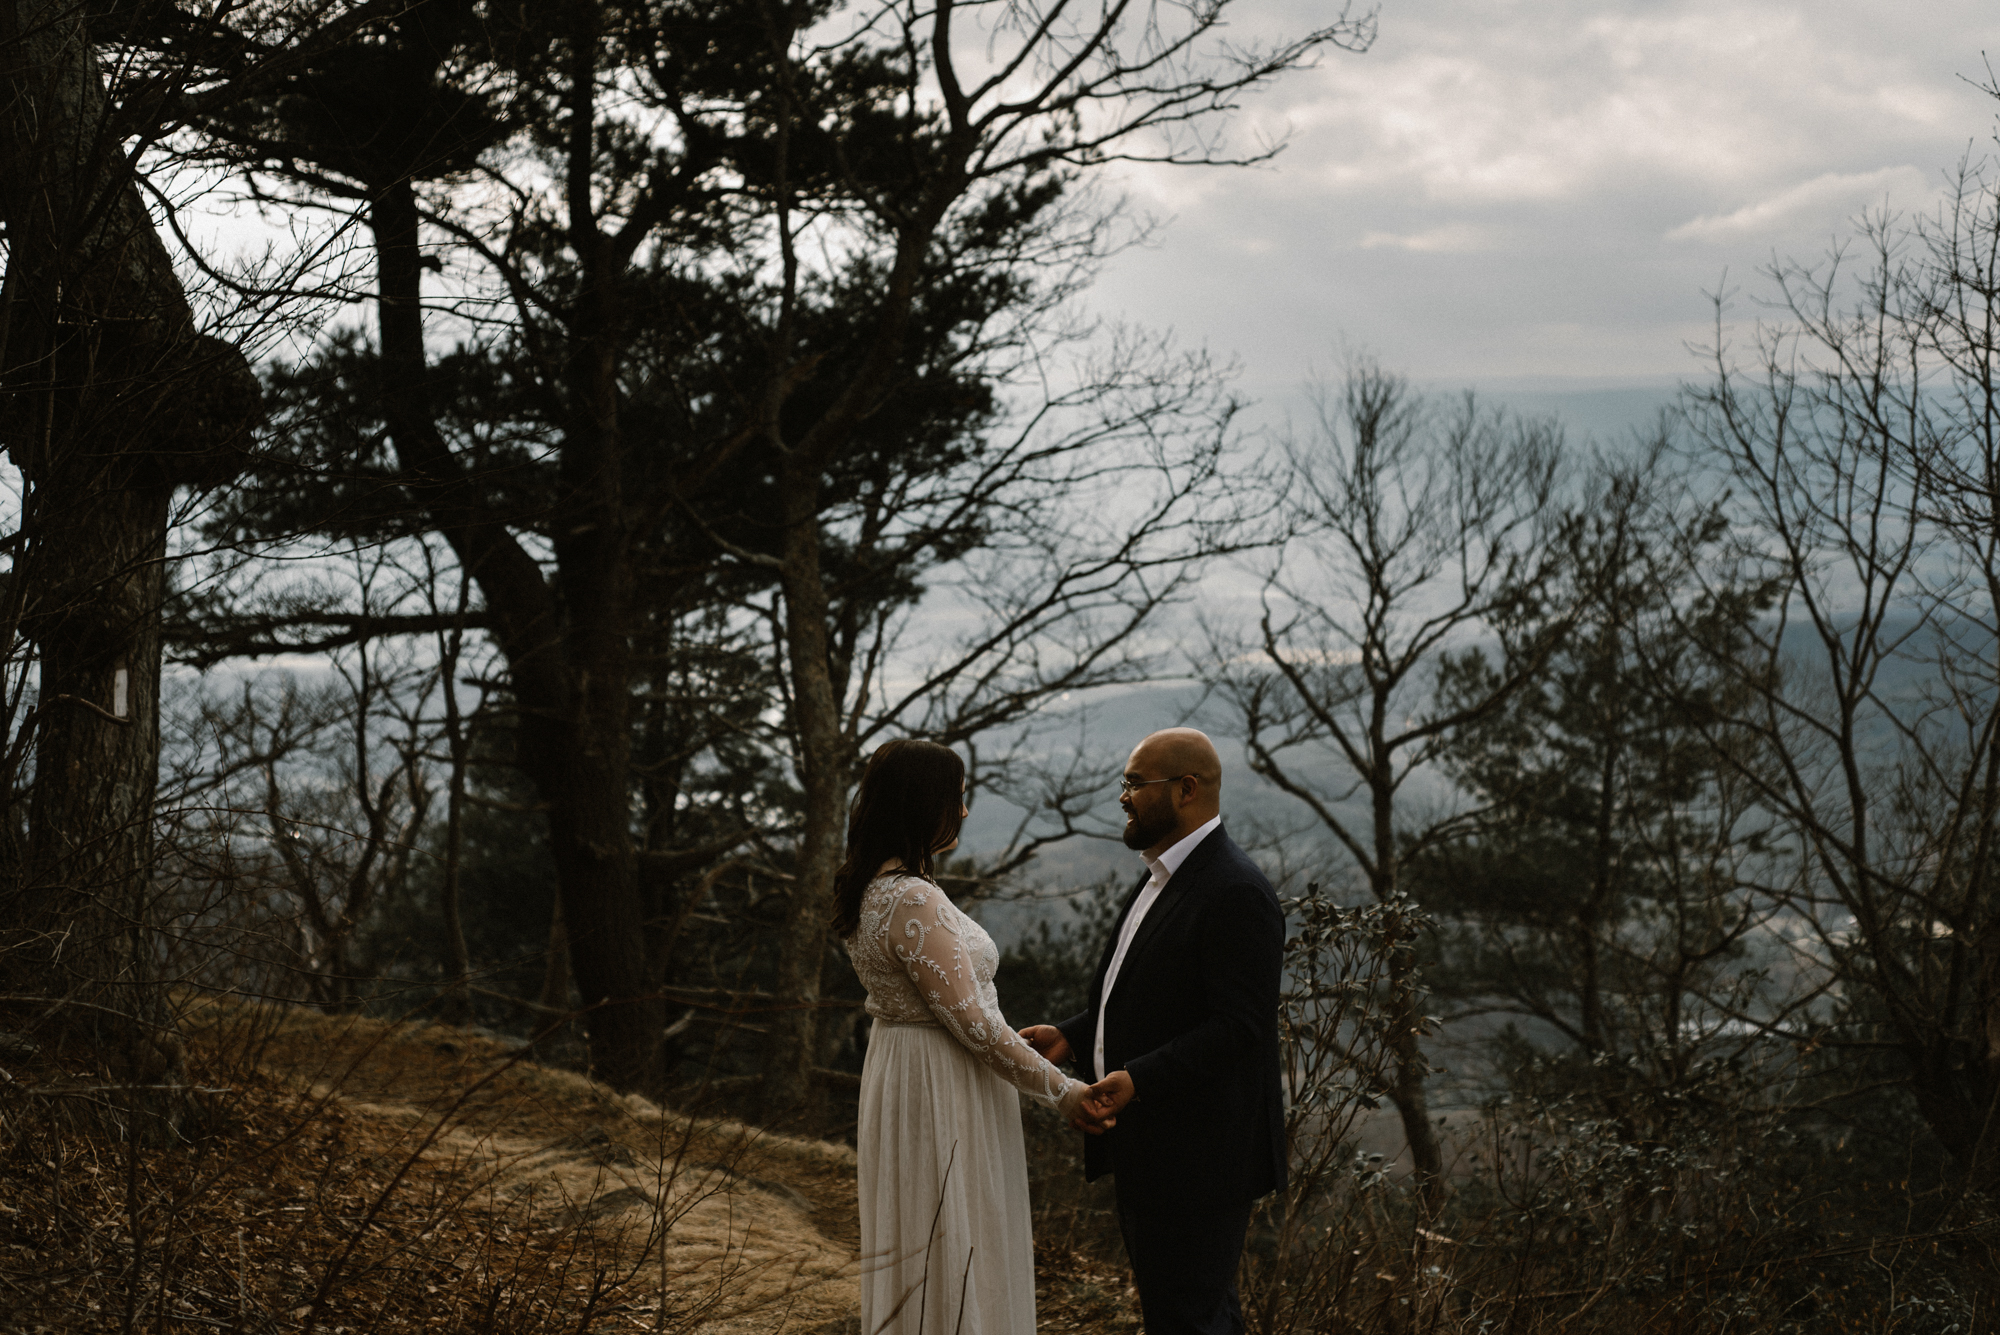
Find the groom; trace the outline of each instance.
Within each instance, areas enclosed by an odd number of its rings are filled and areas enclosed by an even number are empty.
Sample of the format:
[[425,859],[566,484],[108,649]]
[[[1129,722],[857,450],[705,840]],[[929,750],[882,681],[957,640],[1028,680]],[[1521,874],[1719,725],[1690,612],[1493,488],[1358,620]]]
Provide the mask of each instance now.
[[1143,853],[1148,875],[1128,897],[1090,991],[1088,1010],[1059,1024],[1030,1026],[1021,1035],[1052,1062],[1069,1061],[1113,1094],[1116,1125],[1086,1142],[1086,1178],[1115,1174],[1120,1226],[1140,1295],[1147,1335],[1233,1335],[1243,1329],[1235,1279],[1253,1201],[1284,1185],[1286,1169],[1277,1023],[1285,922],[1271,885],[1220,826],[1220,758],[1207,736],[1191,728],[1153,732],[1131,753],[1121,784],[1125,845]]

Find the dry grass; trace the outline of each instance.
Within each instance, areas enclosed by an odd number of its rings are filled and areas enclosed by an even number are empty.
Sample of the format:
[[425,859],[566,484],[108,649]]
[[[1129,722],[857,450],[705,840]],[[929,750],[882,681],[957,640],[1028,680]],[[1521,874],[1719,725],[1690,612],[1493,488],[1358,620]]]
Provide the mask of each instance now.
[[[526,1060],[518,1047],[463,1030],[261,1006],[208,1003],[187,1015],[192,1067],[207,1099],[208,1133],[178,1145],[142,1149],[100,1131],[119,1094],[58,1063],[10,1065],[0,1082],[0,1332],[73,1332],[582,1335],[637,1331],[746,1335],[859,1335],[853,1151],[661,1108]],[[1993,1329],[1996,1226],[1978,1209],[1906,1236],[1859,1235],[1832,1220],[1804,1234],[1789,1219],[1812,1206],[1800,1174],[1815,1158],[1719,1177],[1714,1143],[1648,1169],[1606,1169],[1621,1147],[1581,1130],[1568,1158],[1548,1128],[1526,1177],[1495,1156],[1485,1189],[1469,1178],[1434,1228],[1416,1228],[1406,1195],[1383,1174],[1329,1175],[1259,1224],[1244,1277],[1253,1328],[1267,1335],[1335,1330],[1407,1335],[1874,1331],[1948,1335]],[[1041,1330],[1137,1335],[1136,1299],[1110,1221],[1108,1183],[1081,1184],[1074,1136],[1039,1114],[1030,1118]]]
[[[206,1132],[182,1144],[138,1149],[101,1133],[103,1119],[66,1116],[74,1101],[107,1096],[86,1071],[49,1063],[9,1067],[0,1088],[0,1332],[328,1333],[464,1332],[469,1335],[608,1335],[619,1330],[717,1335],[859,1335],[854,1153],[845,1145],[779,1136],[728,1119],[687,1116],[528,1060],[519,1045],[445,1026],[204,999],[185,1014],[190,1063],[206,1104]],[[1043,1331],[1138,1332],[1136,1296],[1120,1258],[1093,1250],[1049,1219],[1038,1222],[1038,1297]]]
[[62,1108],[91,1094],[86,1073],[52,1066],[16,1070],[5,1099],[6,1137],[0,1167],[0,1328],[10,1331],[384,1331],[546,1332],[617,1331],[808,1332],[848,1324],[855,1309],[853,1157],[842,1147],[772,1136],[733,1122],[685,1117],[526,1061],[504,1044],[461,1031],[280,1008],[209,1004],[189,1015],[192,1063],[209,1104],[211,1133],[184,1145],[138,1150],[78,1131]]

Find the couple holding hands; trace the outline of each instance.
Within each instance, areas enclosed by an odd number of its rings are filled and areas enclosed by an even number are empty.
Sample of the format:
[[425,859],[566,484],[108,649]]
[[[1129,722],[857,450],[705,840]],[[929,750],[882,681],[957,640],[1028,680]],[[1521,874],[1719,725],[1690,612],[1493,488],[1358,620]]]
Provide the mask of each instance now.
[[1031,1223],[1018,1091],[1053,1107],[1086,1135],[1085,1177],[1115,1175],[1118,1215],[1149,1335],[1234,1335],[1243,1327],[1234,1281],[1253,1201],[1285,1183],[1277,1017],[1285,922],[1271,885],[1220,827],[1220,759],[1205,734],[1179,727],[1151,734],[1130,755],[1121,784],[1125,845],[1143,854],[1147,875],[1129,893],[1080,1015],[1015,1031],[1003,1019],[993,982],[1000,954],[986,931],[952,905],[933,879],[933,858],[957,845],[963,807],[964,763],[948,748],[920,740],[890,741],[871,756],[855,799],[846,860],[836,877],[835,925],[863,982],[873,1023],[864,1066],[857,1140],[862,1248],[861,1306],[863,1335],[1033,1335],[1035,1299]]

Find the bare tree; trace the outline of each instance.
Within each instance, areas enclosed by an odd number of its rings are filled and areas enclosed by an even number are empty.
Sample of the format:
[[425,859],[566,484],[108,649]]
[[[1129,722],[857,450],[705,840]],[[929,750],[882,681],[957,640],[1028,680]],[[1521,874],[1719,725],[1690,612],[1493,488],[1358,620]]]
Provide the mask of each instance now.
[[1734,348],[1718,300],[1712,381],[1691,394],[1690,417],[1709,457],[1727,471],[1741,543],[1735,563],[1711,571],[1715,580],[1771,582],[1779,591],[1773,611],[1741,621],[1757,652],[1747,660],[1716,652],[1717,665],[1737,665],[1747,703],[1713,725],[1716,740],[1801,843],[1804,865],[1788,899],[1815,966],[1832,969],[1843,1004],[1836,1023],[1799,1028],[1811,1041],[1885,1055],[1899,1064],[1923,1116],[1976,1190],[2000,1188],[2000,903],[1995,903],[2000,799],[2000,377],[2000,200],[1991,177],[1968,171],[1940,213],[1905,226],[1887,217],[1866,218],[1854,243],[1817,265],[1786,263],[1771,270],[1779,317]]
[[[1453,404],[1434,404],[1413,393],[1403,379],[1360,360],[1338,390],[1320,393],[1318,433],[1288,448],[1289,539],[1265,570],[1259,622],[1246,637],[1220,633],[1208,657],[1211,683],[1241,720],[1250,767],[1304,805],[1353,861],[1370,896],[1387,906],[1408,894],[1400,873],[1406,860],[1472,829],[1474,812],[1411,800],[1405,785],[1428,770],[1455,732],[1495,712],[1540,670],[1574,621],[1574,515],[1563,505],[1560,439],[1552,426],[1481,411],[1469,396]],[[1393,1055],[1388,1092],[1399,1113],[1428,1208],[1436,1208],[1442,1191],[1442,1153],[1429,1112],[1423,1039],[1430,1027],[1413,951],[1391,960],[1386,1044]],[[1482,688],[1447,700],[1438,692],[1439,675],[1459,657],[1483,659],[1491,650],[1494,670]]]
[[[1718,670],[1714,653],[1749,649],[1739,627],[1769,592],[1759,587],[1702,590],[1689,575],[1685,553],[1713,553],[1727,535],[1727,521],[1712,508],[1679,514],[1689,481],[1671,468],[1665,425],[1633,458],[1616,464],[1582,523],[1577,558],[1595,574],[1581,614],[1538,676],[1447,739],[1438,763],[1482,814],[1467,836],[1405,859],[1405,874],[1437,921],[1431,988],[1451,1005],[1445,1020],[1497,1015],[1532,1019],[1547,1034],[1502,1045],[1513,1077],[1530,1079],[1531,1057],[1572,1057],[1553,1066],[1565,1083],[1587,1071],[1616,1072],[1610,1081],[1673,1090],[1699,1080],[1709,1059],[1744,1060],[1770,1046],[1765,1021],[1807,1001],[1768,975],[1783,958],[1770,927],[1778,911],[1771,881],[1789,869],[1770,813],[1735,763],[1713,751],[1713,723],[1744,704],[1745,669]],[[1482,658],[1456,661],[1440,686],[1442,707],[1485,700],[1497,690],[1499,669]]]
[[317,559],[309,582],[343,593],[365,625],[428,617],[440,623],[436,635],[368,637],[330,653],[317,668],[223,674],[221,682],[184,674],[174,697],[160,886],[165,920],[195,949],[173,951],[175,966],[206,985],[241,986],[338,1010],[366,1003],[379,991],[368,957],[391,947],[381,930],[437,905],[445,1009],[467,1013],[473,975],[456,897],[475,715],[460,706],[458,672],[478,666],[452,629],[451,589],[436,577],[439,552],[427,543],[359,547]]
[[291,786],[281,780],[275,760],[263,766],[262,808],[270,847],[284,872],[286,888],[300,908],[300,964],[314,1001],[333,1009],[346,1009],[358,1000],[349,948],[381,898],[405,882],[435,794],[425,761],[426,739],[416,710],[403,710],[404,735],[385,739],[376,731],[395,692],[410,686],[383,672],[374,644],[365,643],[336,659],[336,703],[325,711],[338,725],[328,732],[340,754],[325,756],[327,769]]
[[217,689],[207,682],[163,695],[163,741],[157,860],[153,875],[154,919],[162,925],[161,972],[178,984],[287,1000],[305,1001],[311,995],[298,967],[306,952],[299,910],[270,842],[266,772],[275,769],[287,789],[305,769],[315,768],[314,749],[337,723],[332,708],[338,697],[300,689],[296,679],[285,673],[261,673]]
[[[465,621],[470,601],[470,576],[461,570],[457,585],[452,626],[437,635],[437,672],[443,716],[442,733],[447,765],[443,864],[440,888],[440,906],[449,959],[448,1014],[460,1024],[470,1020],[471,963],[463,920],[462,870],[464,846],[464,813],[471,760],[471,732],[483,710],[483,699],[468,717],[459,697],[459,675],[465,660]],[[434,605],[439,576],[426,544],[427,588],[431,593]]]

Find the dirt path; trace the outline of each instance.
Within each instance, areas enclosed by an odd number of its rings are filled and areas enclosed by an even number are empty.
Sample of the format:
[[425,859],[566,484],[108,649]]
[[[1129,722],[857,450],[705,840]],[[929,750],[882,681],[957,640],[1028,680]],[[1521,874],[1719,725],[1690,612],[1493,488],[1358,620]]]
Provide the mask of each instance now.
[[732,1122],[688,1117],[612,1092],[578,1075],[535,1065],[507,1044],[461,1030],[257,1007],[226,1007],[210,1012],[202,1034],[220,1062],[254,1066],[295,1093],[304,1116],[316,1106],[340,1121],[350,1153],[385,1176],[410,1163],[401,1189],[439,1200],[441,1189],[488,1216],[589,1232],[623,1277],[612,1315],[629,1317],[631,1329],[665,1328],[716,1335],[804,1335],[853,1329],[858,1299],[853,1155],[843,1146],[777,1136]]

